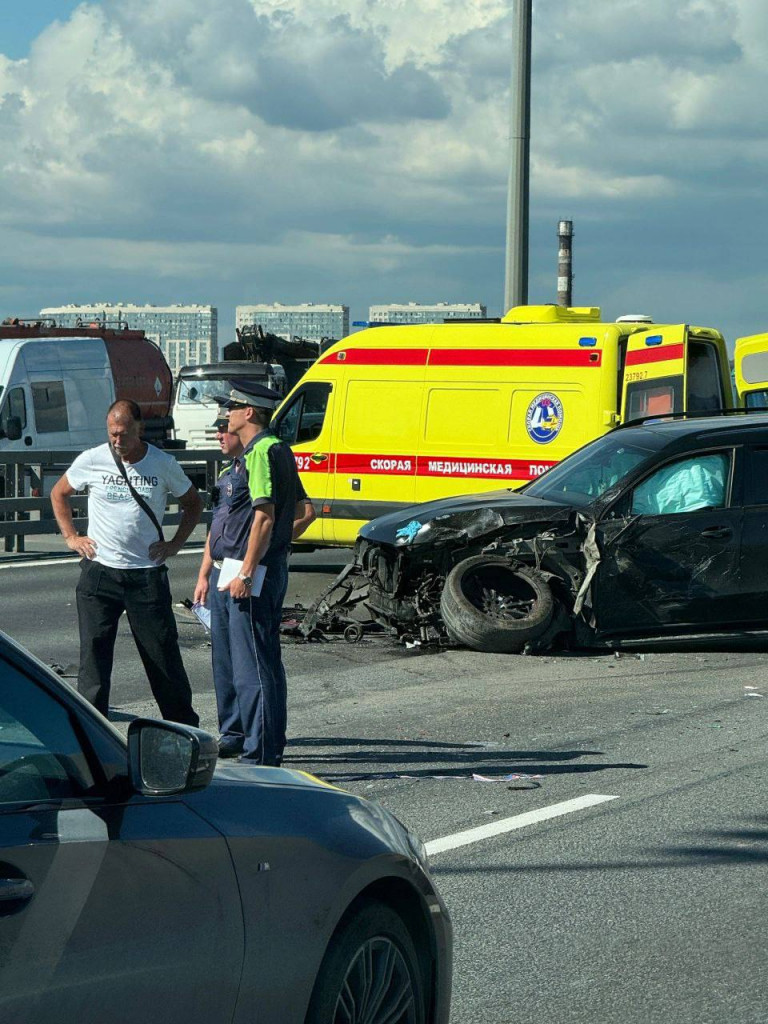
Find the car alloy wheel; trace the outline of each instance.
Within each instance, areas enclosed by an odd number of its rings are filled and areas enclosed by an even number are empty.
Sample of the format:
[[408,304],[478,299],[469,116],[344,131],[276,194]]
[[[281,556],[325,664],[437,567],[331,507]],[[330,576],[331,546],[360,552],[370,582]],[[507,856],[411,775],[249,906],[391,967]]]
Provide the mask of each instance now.
[[331,940],[319,971],[305,1024],[425,1024],[426,1016],[424,988],[418,954],[409,931],[400,915],[387,905],[374,900],[351,908]]
[[416,1015],[414,986],[403,955],[393,941],[385,936],[369,939],[359,950],[348,970],[339,995],[333,1024],[416,1024]]

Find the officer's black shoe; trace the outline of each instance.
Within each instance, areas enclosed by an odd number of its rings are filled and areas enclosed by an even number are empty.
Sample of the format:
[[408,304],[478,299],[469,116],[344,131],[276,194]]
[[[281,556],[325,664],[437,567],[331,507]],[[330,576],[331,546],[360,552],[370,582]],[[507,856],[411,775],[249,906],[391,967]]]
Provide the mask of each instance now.
[[218,757],[224,759],[237,757],[242,753],[243,747],[243,742],[232,737],[227,737],[219,740],[218,745]]

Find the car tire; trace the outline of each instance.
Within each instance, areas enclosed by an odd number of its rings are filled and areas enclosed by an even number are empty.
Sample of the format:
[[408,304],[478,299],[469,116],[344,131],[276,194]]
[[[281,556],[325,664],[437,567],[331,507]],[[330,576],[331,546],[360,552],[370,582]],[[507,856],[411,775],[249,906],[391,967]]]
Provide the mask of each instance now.
[[425,1024],[426,1013],[424,989],[417,953],[409,931],[398,914],[381,902],[369,902],[355,910],[332,937],[319,971],[306,1019],[305,1024],[406,1024]]
[[518,653],[529,642],[539,637],[549,626],[554,614],[554,598],[548,582],[534,570],[513,563],[501,556],[482,555],[471,557],[457,564],[447,576],[441,596],[441,614],[449,638],[476,651],[491,653]]

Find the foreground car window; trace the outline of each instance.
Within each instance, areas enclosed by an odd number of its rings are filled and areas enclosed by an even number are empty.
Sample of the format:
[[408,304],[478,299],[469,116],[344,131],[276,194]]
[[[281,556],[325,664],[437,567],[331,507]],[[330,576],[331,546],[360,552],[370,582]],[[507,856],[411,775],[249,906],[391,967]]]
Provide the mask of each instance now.
[[663,467],[635,488],[631,509],[632,514],[649,515],[677,514],[708,508],[725,507],[730,458],[725,452],[710,455],[688,458]]
[[580,507],[591,503],[655,453],[656,448],[622,441],[613,434],[609,434],[582,449],[551,469],[542,477],[524,489],[525,493],[539,498]]
[[21,802],[27,803],[85,796],[94,789],[94,780],[66,709],[28,677],[4,661],[0,661],[0,805]]

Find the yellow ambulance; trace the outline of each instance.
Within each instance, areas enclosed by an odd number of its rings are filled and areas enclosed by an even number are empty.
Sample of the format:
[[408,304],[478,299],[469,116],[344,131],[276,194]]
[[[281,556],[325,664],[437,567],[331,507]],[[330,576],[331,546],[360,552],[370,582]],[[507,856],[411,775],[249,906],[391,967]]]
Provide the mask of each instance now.
[[768,334],[760,334],[737,339],[735,346],[734,365],[735,384],[741,404],[749,409],[768,408]]
[[586,443],[626,420],[674,412],[715,410],[734,406],[727,351],[722,335],[716,330],[684,325],[659,325],[634,317],[603,323],[599,309],[546,306],[513,307],[501,321],[372,327],[345,338],[322,354],[284,401],[274,416],[273,429],[292,445],[299,471],[319,517],[301,541],[312,544],[351,545],[362,523],[404,505],[464,493],[522,486]]

